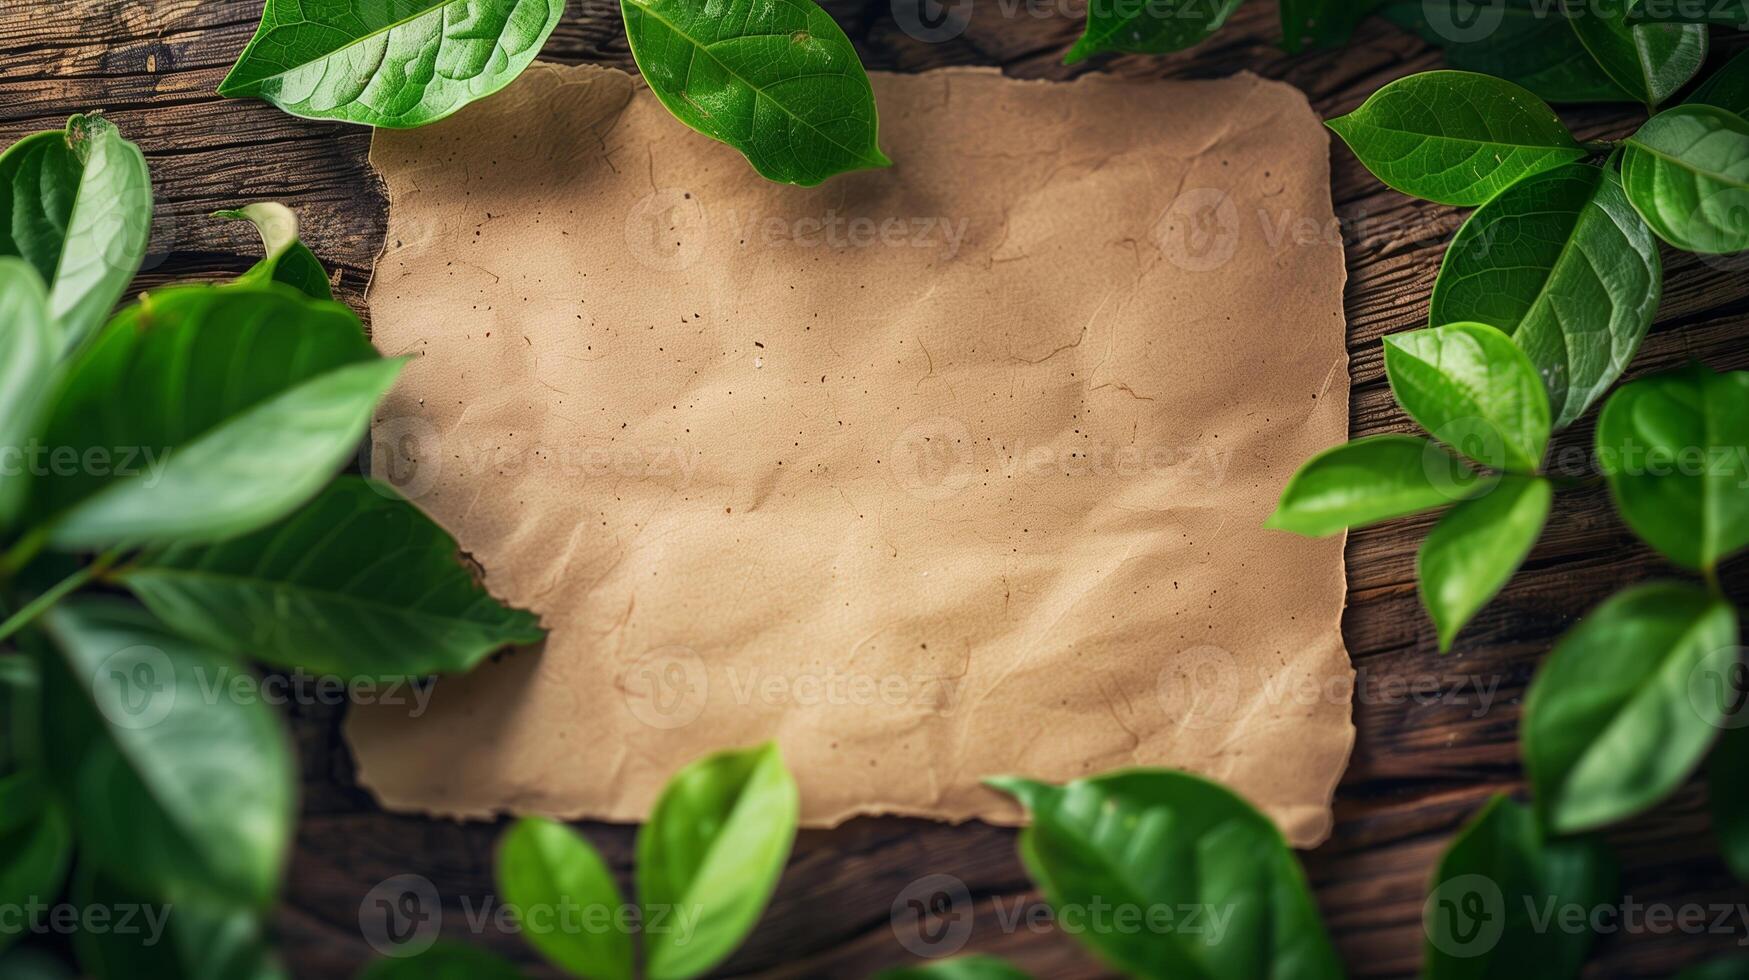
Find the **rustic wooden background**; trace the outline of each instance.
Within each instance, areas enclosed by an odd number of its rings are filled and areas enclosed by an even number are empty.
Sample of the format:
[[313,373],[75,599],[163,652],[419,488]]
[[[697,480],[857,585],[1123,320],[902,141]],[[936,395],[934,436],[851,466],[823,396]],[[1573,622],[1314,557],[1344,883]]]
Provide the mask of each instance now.
[[[1361,676],[1355,710],[1360,740],[1337,798],[1335,836],[1304,859],[1328,924],[1355,976],[1412,975],[1420,962],[1424,884],[1449,835],[1493,793],[1523,791],[1515,738],[1522,692],[1541,656],[1575,618],[1621,586],[1670,571],[1616,521],[1601,489],[1567,493],[1525,569],[1443,658],[1414,592],[1413,553],[1429,522],[1414,518],[1352,535],[1348,550],[1350,602],[1343,629]],[[101,107],[149,157],[158,204],[145,284],[237,273],[259,249],[251,230],[204,216],[252,200],[282,200],[302,214],[306,240],[338,276],[339,294],[358,307],[386,225],[383,193],[366,165],[368,130],[294,119],[262,103],[218,99],[213,90],[254,29],[261,0],[6,0],[0,4],[0,143],[61,124],[67,114]],[[912,958],[896,939],[889,912],[896,895],[919,876],[944,872],[965,881],[976,917],[967,950],[1002,953],[1044,978],[1101,975],[1069,935],[1002,929],[997,910],[1036,896],[1015,856],[1012,830],[867,818],[831,832],[805,832],[764,921],[723,973],[781,976],[859,976]],[[303,765],[304,813],[277,932],[298,976],[347,976],[371,955],[359,928],[359,901],[376,882],[406,871],[430,877],[445,899],[446,934],[490,945],[540,971],[515,935],[466,935],[461,904],[491,895],[492,846],[501,828],[385,814],[358,788],[332,712],[306,711],[294,719]],[[924,44],[899,30],[888,0],[827,0],[871,69],[913,71],[953,64],[999,65],[1012,76],[1062,78],[1090,69],[1141,77],[1216,77],[1243,68],[1299,86],[1326,117],[1350,110],[1384,82],[1441,64],[1438,52],[1382,21],[1367,21],[1348,48],[1289,57],[1278,49],[1275,3],[1252,0],[1216,38],[1192,52],[1164,58],[1125,57],[1067,70],[1058,63],[1080,26],[1062,0],[975,0],[969,30],[948,43]],[[1406,429],[1383,384],[1380,335],[1422,325],[1439,258],[1464,213],[1407,199],[1377,184],[1340,145],[1333,148],[1335,201],[1346,232],[1354,434]],[[1699,785],[1611,835],[1625,861],[1624,890],[1639,903],[1735,903],[1749,899],[1716,857]],[[1717,368],[1749,368],[1749,277],[1666,250],[1667,296],[1633,374],[1657,371],[1697,356]],[[1604,937],[1589,968],[1596,976],[1661,975],[1749,942],[1749,927],[1737,919],[1731,934],[1626,933]],[[546,59],[633,67],[613,3],[585,0],[573,7],[545,50]],[[1643,117],[1629,108],[1567,112],[1582,138],[1620,137]],[[625,827],[586,826],[624,882],[630,878],[632,830]],[[1749,593],[1748,563],[1736,562],[1725,578],[1740,601]],[[1432,681],[1436,696],[1406,699],[1392,683]],[[1498,685],[1488,711],[1478,710],[1476,685]],[[1588,445],[1590,427],[1578,425],[1561,444]],[[1715,62],[1741,46],[1733,38],[1716,45]]]

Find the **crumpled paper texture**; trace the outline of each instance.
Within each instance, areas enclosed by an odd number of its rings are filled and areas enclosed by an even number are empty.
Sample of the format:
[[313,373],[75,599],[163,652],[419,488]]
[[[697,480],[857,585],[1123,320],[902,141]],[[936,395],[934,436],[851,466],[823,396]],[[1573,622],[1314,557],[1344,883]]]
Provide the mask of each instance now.
[[1201,82],[1021,82],[982,69],[874,76],[884,147],[898,164],[805,189],[762,182],[736,152],[677,125],[638,80],[615,70],[537,65],[501,96],[427,129],[376,132],[371,157],[391,197],[389,231],[368,297],[375,341],[387,355],[417,354],[376,421],[373,465],[458,537],[496,595],[539,612],[551,639],[440,682],[427,711],[361,706],[346,723],[361,779],[388,807],[472,818],[508,811],[638,821],[676,768],[712,750],[776,739],[801,786],[804,823],[824,827],[863,813],[1017,822],[1024,814],[979,779],[1004,772],[1061,781],[1127,765],[1177,766],[1218,779],[1257,803],[1301,846],[1329,833],[1331,795],[1352,747],[1352,672],[1338,629],[1345,596],[1341,540],[1308,541],[1261,527],[1288,475],[1310,454],[1346,439],[1348,377],[1342,310],[1344,263],[1329,194],[1327,135],[1299,92],[1249,75]]

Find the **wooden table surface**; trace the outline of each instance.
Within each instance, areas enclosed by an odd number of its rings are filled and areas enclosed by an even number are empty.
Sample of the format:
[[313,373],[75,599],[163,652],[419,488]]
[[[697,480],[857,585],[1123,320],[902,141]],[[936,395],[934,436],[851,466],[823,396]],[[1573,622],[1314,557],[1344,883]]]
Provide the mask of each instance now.
[[[1601,489],[1566,493],[1525,568],[1444,657],[1415,594],[1412,559],[1429,520],[1412,518],[1351,535],[1347,553],[1350,596],[1343,629],[1357,669],[1357,748],[1337,795],[1335,836],[1304,858],[1329,928],[1354,976],[1412,975],[1419,964],[1424,883],[1451,833],[1493,793],[1524,790],[1515,740],[1523,689],[1553,639],[1618,587],[1672,571],[1622,528]],[[11,1],[0,5],[0,143],[61,124],[68,113],[103,108],[150,159],[158,204],[145,283],[235,274],[260,248],[249,227],[205,218],[209,212],[261,199],[281,200],[301,213],[305,240],[339,277],[339,294],[358,308],[385,229],[385,197],[366,163],[368,130],[294,119],[261,102],[220,100],[213,90],[256,26],[261,0]],[[1069,935],[1012,926],[1015,903],[1039,901],[1015,855],[1012,830],[865,818],[830,832],[804,832],[768,914],[723,973],[781,976],[857,976],[913,958],[896,936],[889,909],[904,888],[927,874],[949,874],[965,882],[974,923],[965,950],[1004,954],[1044,978],[1103,974]],[[468,932],[463,911],[490,896],[493,845],[502,828],[386,814],[356,784],[334,710],[295,709],[304,796],[297,845],[276,929],[297,976],[347,976],[372,954],[360,931],[359,902],[376,882],[407,871],[428,876],[444,898],[445,934],[489,945],[541,971],[516,935]],[[1299,86],[1326,117],[1348,111],[1388,80],[1441,65],[1438,52],[1382,21],[1366,22],[1349,48],[1290,57],[1278,50],[1275,3],[1254,0],[1197,51],[1161,58],[1126,57],[1068,70],[1058,63],[1080,24],[1062,0],[976,0],[966,33],[942,44],[917,41],[899,29],[889,0],[828,0],[870,69],[914,71],[950,64],[999,65],[1012,76],[1062,78],[1090,69],[1141,77],[1210,77],[1245,68]],[[1333,147],[1335,205],[1346,233],[1353,434],[1408,430],[1384,386],[1379,337],[1423,324],[1440,255],[1465,213],[1408,199],[1377,184],[1341,145]],[[1717,369],[1749,369],[1749,277],[1666,250],[1666,298],[1630,377],[1701,358]],[[1624,890],[1638,903],[1735,903],[1749,900],[1716,856],[1699,785],[1610,835],[1624,860]],[[1659,975],[1749,942],[1749,925],[1736,918],[1730,932],[1695,936],[1645,930],[1604,936],[1588,968],[1594,976]],[[573,3],[543,57],[633,68],[615,6],[602,0]],[[1621,106],[1565,113],[1583,139],[1626,135],[1643,115]],[[630,879],[632,828],[585,825],[625,884]],[[1726,584],[1741,602],[1749,587],[1742,560],[1726,569]],[[1564,434],[1558,444],[1589,445],[1589,423]],[[1714,63],[1742,46],[1731,39],[1716,45]]]

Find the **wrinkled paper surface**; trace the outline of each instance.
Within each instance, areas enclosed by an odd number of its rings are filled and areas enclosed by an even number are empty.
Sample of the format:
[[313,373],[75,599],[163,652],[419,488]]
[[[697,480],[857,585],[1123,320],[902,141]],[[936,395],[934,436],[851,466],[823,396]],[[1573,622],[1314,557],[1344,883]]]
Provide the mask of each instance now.
[[975,69],[874,77],[885,149],[898,164],[805,189],[762,182],[738,154],[678,125],[636,79],[614,70],[537,65],[505,93],[436,126],[376,133],[371,154],[391,197],[389,231],[368,297],[376,343],[386,354],[418,354],[376,419],[373,466],[453,532],[499,597],[537,611],[552,633],[544,648],[515,651],[438,685],[430,701],[357,707],[347,722],[362,781],[389,807],[473,818],[506,811],[638,821],[676,768],[714,749],[777,739],[800,784],[806,825],[882,813],[1014,823],[1023,814],[979,778],[1008,772],[1059,781],[1135,764],[1183,767],[1223,781],[1259,805],[1301,846],[1329,833],[1329,800],[1351,748],[1351,670],[1338,629],[1345,593],[1340,539],[1313,542],[1260,527],[1296,464],[1347,436],[1342,255],[1329,197],[1327,136],[1298,91],[1248,75],[1208,82],[1023,82]]

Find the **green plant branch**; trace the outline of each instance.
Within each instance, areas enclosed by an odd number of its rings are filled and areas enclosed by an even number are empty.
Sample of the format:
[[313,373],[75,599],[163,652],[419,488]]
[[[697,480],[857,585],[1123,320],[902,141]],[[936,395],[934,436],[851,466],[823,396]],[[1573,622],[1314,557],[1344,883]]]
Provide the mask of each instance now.
[[47,543],[48,530],[45,526],[34,529],[21,539],[0,558],[0,581],[9,578],[28,565]]
[[5,640],[33,621],[61,600],[107,570],[119,556],[120,552],[113,550],[102,555],[91,564],[76,571],[33,599],[18,611],[0,624],[0,642]]

